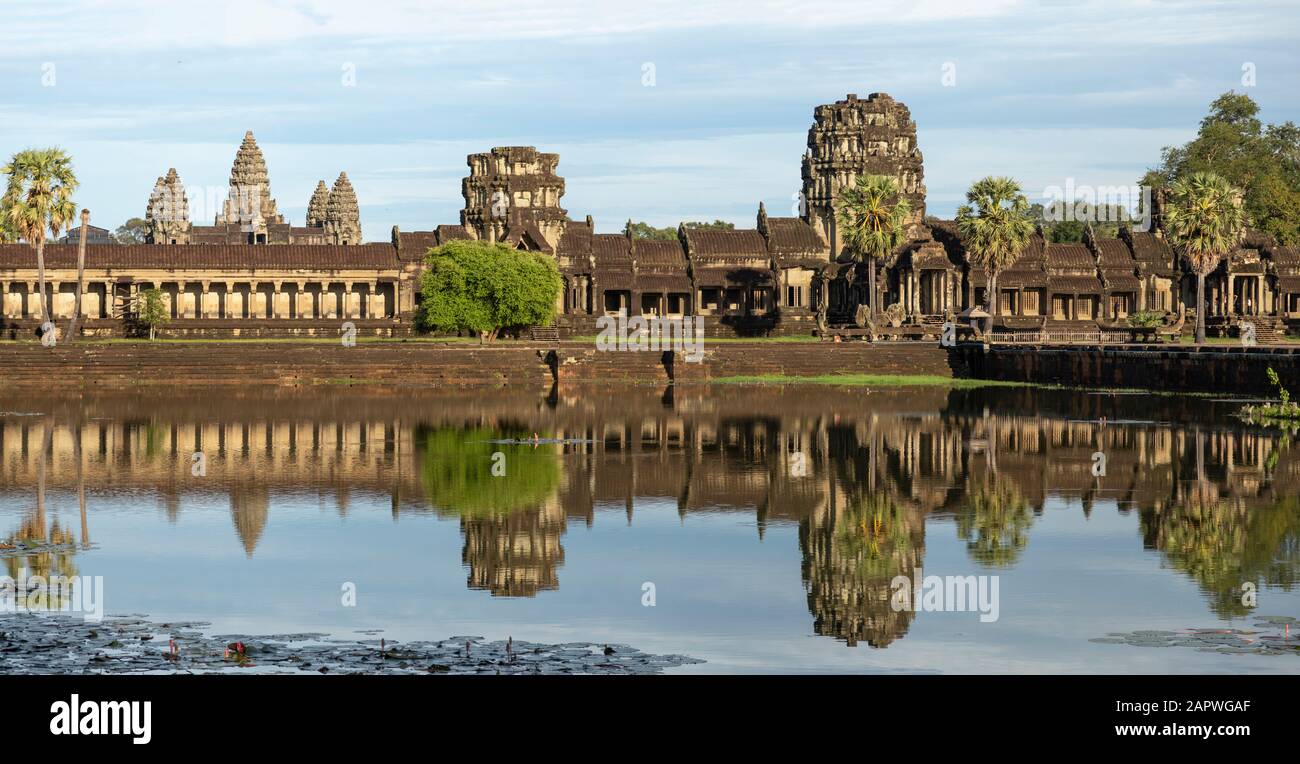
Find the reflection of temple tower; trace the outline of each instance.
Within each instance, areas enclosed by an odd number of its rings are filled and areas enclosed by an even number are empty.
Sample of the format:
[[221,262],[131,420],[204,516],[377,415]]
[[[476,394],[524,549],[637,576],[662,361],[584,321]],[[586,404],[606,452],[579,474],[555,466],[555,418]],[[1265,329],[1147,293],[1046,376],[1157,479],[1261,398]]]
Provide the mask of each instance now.
[[568,214],[559,205],[564,192],[564,180],[556,174],[559,154],[538,152],[534,147],[494,147],[490,152],[469,155],[467,159],[471,174],[462,180],[462,191],[466,205],[461,214],[461,222],[475,238],[493,242],[501,241],[522,248],[534,250],[552,250],[557,246]]
[[843,639],[850,647],[863,640],[873,647],[885,647],[907,632],[914,615],[909,609],[895,611],[891,603],[893,577],[901,575],[912,578],[924,555],[924,518],[921,513],[901,510],[880,493],[849,509],[824,508],[800,523],[799,539],[803,557],[803,578],[808,591],[808,605],[813,616],[815,634]]
[[487,589],[495,596],[532,597],[540,591],[558,589],[558,569],[564,562],[564,551],[560,541],[566,527],[563,507],[556,501],[550,501],[540,509],[519,511],[504,515],[461,519],[465,542],[461,561],[469,567],[468,587],[472,589]]
[[269,501],[269,491],[264,487],[251,487],[236,485],[231,488],[230,495],[231,513],[237,535],[248,557],[252,556],[265,528],[268,519]]
[[884,93],[872,93],[865,101],[850,93],[844,100],[814,108],[814,123],[808,132],[808,150],[803,161],[803,200],[806,205],[805,219],[832,245],[832,256],[839,256],[843,242],[835,222],[835,203],[841,190],[851,186],[859,175],[885,175],[895,179],[912,209],[908,232],[916,239],[925,214],[926,189],[923,180],[923,158],[916,141],[916,126],[907,107]]

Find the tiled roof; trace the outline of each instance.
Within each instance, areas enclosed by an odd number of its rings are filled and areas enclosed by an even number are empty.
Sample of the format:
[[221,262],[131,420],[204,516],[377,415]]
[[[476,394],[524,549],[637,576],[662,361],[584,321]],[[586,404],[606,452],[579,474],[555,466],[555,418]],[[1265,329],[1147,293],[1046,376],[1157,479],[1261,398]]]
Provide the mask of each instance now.
[[439,244],[454,240],[472,238],[469,233],[463,225],[455,225],[443,224],[436,227],[435,231]]
[[437,233],[433,231],[413,231],[409,232],[399,232],[400,257],[405,261],[423,260],[429,249],[436,248],[440,244]]
[[[86,248],[86,267],[90,269],[203,269],[226,270],[275,269],[394,269],[398,267],[396,250],[390,244],[367,244],[351,246],[312,245],[102,245],[89,244]],[[0,269],[36,269],[35,250],[25,244],[0,244]],[[52,244],[45,247],[46,268],[76,268],[78,246]]]
[[1046,252],[1047,264],[1050,269],[1095,270],[1096,262],[1092,253],[1084,244],[1072,243],[1053,243],[1047,246]]
[[591,228],[583,222],[571,222],[567,223],[557,251],[558,256],[584,260],[591,254],[593,233]]
[[636,240],[634,244],[634,249],[632,256],[638,264],[638,268],[649,267],[661,269],[679,269],[684,272],[687,264],[685,251],[682,247],[680,240]]
[[[1047,274],[1040,270],[1009,270],[998,274],[998,284],[999,290],[1003,288],[1032,288],[1046,286],[1048,281]],[[979,285],[987,284],[985,279]]]
[[1273,247],[1268,250],[1269,257],[1275,265],[1282,266],[1300,266],[1300,247]]
[[1094,239],[1094,245],[1098,252],[1098,260],[1102,268],[1131,268],[1135,262],[1132,254],[1125,242],[1119,239]]
[[735,230],[687,229],[686,234],[692,256],[726,258],[767,259],[766,241],[757,230]]
[[1062,293],[1099,294],[1103,291],[1101,283],[1095,276],[1050,276],[1048,284],[1049,291],[1053,293]]
[[592,244],[591,254],[595,257],[597,268],[604,269],[626,270],[630,272],[631,264],[631,257],[629,253],[627,237],[622,234],[595,234],[591,236]]
[[1140,282],[1130,271],[1108,270],[1102,272],[1103,281],[1107,290],[1112,291],[1129,292],[1127,291],[1135,292],[1139,290]]
[[803,254],[822,254],[828,252],[828,245],[823,241],[814,228],[800,218],[792,217],[768,217],[766,225],[768,234],[767,241],[769,249],[774,253],[780,255]]
[[1135,257],[1146,260],[1158,260],[1164,262],[1172,262],[1172,251],[1166,241],[1150,232],[1133,232],[1129,234]]

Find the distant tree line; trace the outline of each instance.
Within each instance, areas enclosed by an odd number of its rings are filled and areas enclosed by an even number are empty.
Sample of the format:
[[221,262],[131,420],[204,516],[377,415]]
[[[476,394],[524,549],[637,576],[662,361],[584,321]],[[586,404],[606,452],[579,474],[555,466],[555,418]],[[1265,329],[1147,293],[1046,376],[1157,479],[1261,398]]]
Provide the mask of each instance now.
[[[678,240],[678,228],[674,226],[661,228],[652,226],[643,221],[628,224],[633,238],[649,240]],[[716,220],[711,223],[700,221],[688,221],[681,223],[685,228],[696,230],[734,230],[735,224],[720,220]]]

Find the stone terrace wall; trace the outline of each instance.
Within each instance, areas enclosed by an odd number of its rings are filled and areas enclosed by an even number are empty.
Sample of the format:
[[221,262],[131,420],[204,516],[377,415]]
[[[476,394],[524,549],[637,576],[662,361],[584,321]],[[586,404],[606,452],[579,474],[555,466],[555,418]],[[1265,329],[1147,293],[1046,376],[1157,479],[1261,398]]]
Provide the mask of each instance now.
[[1214,392],[1226,394],[1275,395],[1276,391],[1267,381],[1267,369],[1271,367],[1280,375],[1283,385],[1293,390],[1300,390],[1300,348],[1259,346],[1252,348],[1236,346],[1209,345],[1202,347],[1173,348],[1169,346],[1105,347],[1059,347],[994,348],[986,350],[979,346],[963,346],[958,349],[971,375],[977,378],[1088,387],[1135,388],[1175,392]]
[[166,342],[99,343],[86,341],[47,349],[33,342],[0,345],[5,372],[0,377],[0,390],[47,390],[53,387],[114,389],[153,386],[270,385],[374,385],[430,388],[434,387],[519,386],[539,388],[559,383],[620,383],[655,384],[702,382],[721,376],[770,374],[807,375],[850,373],[954,375],[950,354],[934,344],[729,343],[708,346],[703,361],[691,364],[670,352],[599,352],[585,343],[480,346],[421,342],[360,343],[352,348],[333,343],[279,342],[200,343]]

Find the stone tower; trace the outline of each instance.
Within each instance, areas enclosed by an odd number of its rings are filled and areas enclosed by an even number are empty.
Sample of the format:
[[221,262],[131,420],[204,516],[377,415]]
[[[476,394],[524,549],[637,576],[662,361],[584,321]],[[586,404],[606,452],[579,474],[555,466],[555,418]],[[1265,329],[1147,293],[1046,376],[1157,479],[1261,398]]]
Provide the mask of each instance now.
[[345,172],[341,172],[328,196],[325,218],[325,231],[328,243],[339,245],[355,245],[361,243],[361,230],[359,218],[359,207],[356,195]]
[[306,217],[306,227],[324,227],[328,208],[329,190],[324,181],[320,180],[309,202]]
[[921,224],[924,218],[926,189],[923,180],[923,158],[916,139],[916,126],[907,107],[885,93],[873,93],[864,100],[851,93],[843,100],[814,108],[814,122],[808,133],[808,150],[802,163],[804,218],[832,244],[832,255],[838,257],[844,243],[835,223],[835,205],[841,190],[852,185],[859,175],[886,175],[894,178],[913,210],[907,228],[911,238],[922,238]]
[[276,204],[270,193],[268,172],[264,158],[252,132],[248,130],[238,151],[231,171],[229,196],[216,220],[217,225],[238,224],[243,231],[253,234],[253,241],[265,240],[268,223],[284,223],[283,218],[278,214]]
[[175,169],[170,167],[165,177],[159,177],[150,196],[145,216],[147,226],[146,241],[152,244],[190,244],[192,226],[189,217],[188,202],[184,188]]
[[[461,222],[474,237],[491,242],[502,241],[514,244],[532,244],[553,249],[557,246],[567,220],[567,212],[559,206],[565,189],[564,179],[557,175],[558,154],[538,152],[534,147],[496,147],[485,153],[467,156],[470,175],[461,181],[465,207],[461,213]],[[534,241],[539,235],[544,241]]]

